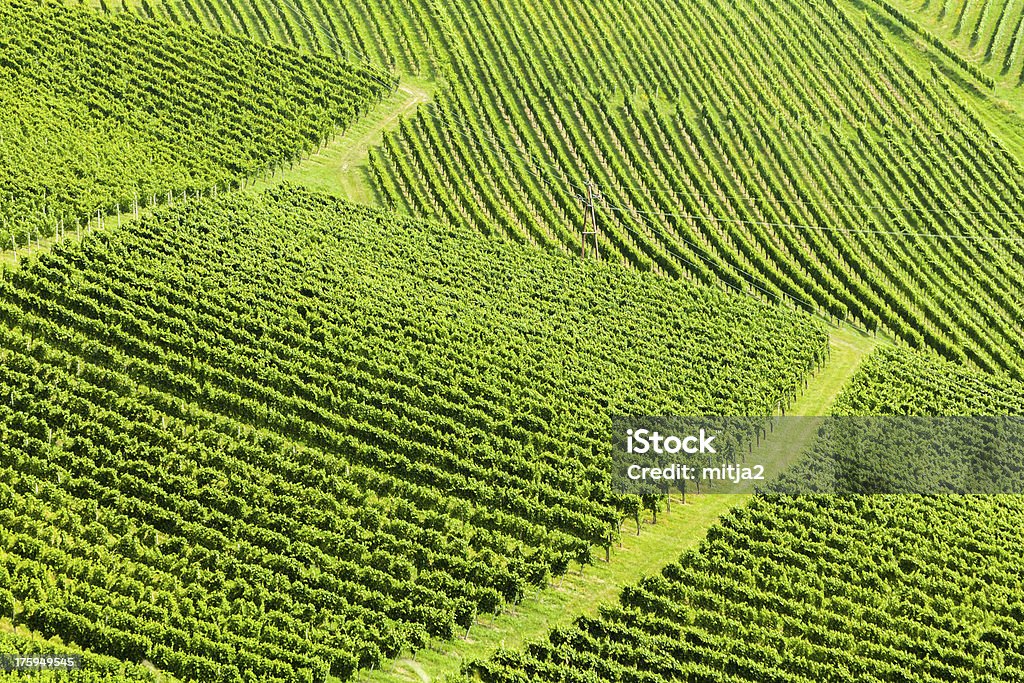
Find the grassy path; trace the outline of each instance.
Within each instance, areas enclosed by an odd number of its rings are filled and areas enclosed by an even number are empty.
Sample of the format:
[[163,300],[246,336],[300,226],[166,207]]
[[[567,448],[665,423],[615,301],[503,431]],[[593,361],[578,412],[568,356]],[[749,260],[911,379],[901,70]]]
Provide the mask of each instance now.
[[368,161],[369,149],[382,143],[384,131],[395,129],[402,117],[410,114],[420,105],[430,100],[434,86],[431,81],[404,78],[396,92],[354,123],[349,131],[333,140],[321,151],[304,160],[292,169],[278,174],[271,179],[258,181],[250,187],[256,191],[284,182],[290,182],[361,204],[376,204],[370,179]]
[[[525,642],[542,638],[554,626],[571,623],[579,614],[596,614],[599,605],[615,602],[621,587],[660,570],[686,549],[697,545],[723,513],[746,502],[750,494],[707,494],[689,497],[686,506],[675,504],[671,512],[660,515],[657,525],[646,524],[640,536],[630,535],[627,527],[610,563],[600,561],[582,574],[573,572],[508,613],[493,618],[485,617],[473,627],[468,639],[459,639],[419,653],[416,659],[400,658],[391,670],[362,674],[359,679],[387,683],[436,680],[459,671],[462,662],[487,657],[498,647],[519,647]],[[396,128],[399,120],[430,98],[434,88],[432,82],[407,80],[389,97],[323,149],[290,170],[252,184],[244,191],[256,191],[288,181],[367,205],[375,202],[368,171],[368,149],[381,143],[385,131]],[[832,332],[831,357],[825,368],[812,380],[788,414],[814,416],[824,415],[849,378],[878,342],[846,328]],[[785,469],[797,458],[815,435],[815,421],[785,422],[755,453],[756,461],[765,464],[769,475]],[[19,256],[50,248],[53,238],[19,250]],[[13,252],[0,253],[0,263],[16,263]],[[114,217],[104,217],[107,225],[117,222]]]
[[[748,500],[749,494],[690,495],[685,506],[674,504],[669,514],[661,513],[657,525],[646,525],[640,536],[628,534],[629,522],[623,526],[622,546],[613,550],[611,563],[599,561],[582,574],[572,571],[558,583],[522,603],[516,610],[494,618],[484,617],[472,629],[469,638],[445,643],[438,649],[419,652],[415,661],[408,658],[399,659],[391,670],[382,670],[360,678],[378,683],[429,682],[457,672],[463,662],[487,657],[499,647],[516,648],[526,642],[543,638],[552,627],[569,624],[580,614],[596,614],[599,605],[615,602],[623,586],[660,571],[662,567],[676,560],[685,549],[696,546],[721,515]],[[789,415],[823,416],[861,362],[879,342],[846,328],[832,332],[830,360],[825,368],[809,381],[808,388],[791,408]],[[783,421],[750,459],[766,465],[766,473],[776,473],[789,466],[811,442],[817,428],[816,420]]]
[[[395,92],[354,123],[349,131],[333,139],[319,152],[303,160],[293,168],[270,177],[252,182],[242,191],[258,191],[287,181],[363,204],[376,204],[369,176],[368,155],[371,147],[381,144],[384,132],[396,128],[401,118],[413,112],[418,105],[429,101],[434,89],[434,83],[430,80],[405,78]],[[50,249],[58,240],[51,235],[15,249],[0,249],[0,265],[15,266],[25,257]],[[130,222],[135,219],[127,213],[119,218],[115,215],[102,216],[102,223],[98,223],[95,216],[89,217],[88,227],[80,231],[69,230],[66,239],[76,239],[81,234]],[[147,214],[150,210],[144,206],[140,213]]]

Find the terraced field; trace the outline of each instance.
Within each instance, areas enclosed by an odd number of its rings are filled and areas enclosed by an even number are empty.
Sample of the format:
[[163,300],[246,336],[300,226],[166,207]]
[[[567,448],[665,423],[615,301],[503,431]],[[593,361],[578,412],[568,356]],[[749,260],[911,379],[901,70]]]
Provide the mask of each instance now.
[[[734,682],[851,680],[856,681],[914,680],[932,683],[975,680],[1013,681],[1024,671],[1019,625],[1023,606],[1017,557],[1023,513],[1019,498],[887,498],[871,497],[852,501],[839,498],[762,499],[725,517],[699,551],[688,553],[660,574],[624,589],[618,605],[606,608],[599,617],[580,619],[573,627],[552,632],[547,641],[496,655],[493,660],[468,666],[465,681],[568,681],[599,680],[668,681],[723,680]],[[970,603],[958,601],[966,593],[977,597]]]

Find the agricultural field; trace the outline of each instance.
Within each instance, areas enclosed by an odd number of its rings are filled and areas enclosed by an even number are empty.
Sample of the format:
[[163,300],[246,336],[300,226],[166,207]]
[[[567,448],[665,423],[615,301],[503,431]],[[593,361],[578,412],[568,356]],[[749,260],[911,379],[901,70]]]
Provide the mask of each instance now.
[[942,0],[925,2],[902,0],[872,0],[879,2],[882,8],[901,25],[928,40],[930,44],[988,87],[1008,91],[1009,97],[1015,99],[1013,91],[1024,83],[1024,15],[1022,6],[1013,0]]
[[[1024,601],[1020,557],[1024,536],[1024,505],[1020,496],[764,496],[724,517],[697,550],[688,552],[660,573],[623,589],[617,603],[519,650],[507,650],[463,668],[466,682],[627,680],[644,682],[714,680],[757,683],[764,681],[1012,681],[1024,676]],[[1003,414],[1008,404],[1018,411],[1024,396],[1024,384],[967,370],[913,352],[883,349],[871,356],[834,406],[836,415],[956,414],[961,416]],[[975,388],[968,400],[962,390],[965,381]]]
[[470,630],[477,614],[497,612],[613,543],[626,510],[607,485],[607,412],[769,415],[824,358],[828,334],[813,318],[666,279],[531,251],[285,188],[265,194],[163,209],[126,230],[59,245],[0,282],[3,353],[0,458],[0,564],[11,588],[0,591],[15,622],[130,661],[146,660],[184,679],[248,676],[271,681],[330,674],[345,679],[417,647]]
[[[343,17],[309,2],[147,0],[139,11],[321,49],[356,44],[361,55],[413,73],[433,73],[444,84],[433,101],[370,154],[379,191],[389,205],[520,242],[579,252],[582,201],[593,182],[602,226],[597,239],[602,257],[641,269],[726,287],[846,321],[987,369],[1022,375],[1024,352],[1017,302],[1022,301],[1019,249],[1005,219],[1024,213],[1024,176],[1010,149],[987,129],[946,75],[911,64],[891,43],[890,33],[852,2],[671,3],[653,15],[638,1],[555,7],[546,1],[410,3],[403,12],[370,0],[344,5]],[[218,23],[213,16],[238,17],[240,21]]]
[[[856,466],[903,492],[934,481],[925,469],[895,474],[918,455],[938,469],[976,467],[939,446],[885,447],[887,420],[988,418],[1015,425],[1024,407],[1024,115],[1017,41],[1024,5],[1002,0],[701,0],[694,2],[499,0],[0,0],[0,572],[0,679],[56,681],[250,682],[615,681],[1020,681],[1024,676],[1023,502],[1009,481],[1024,470],[1019,444],[1006,438],[987,480],[1000,495],[966,495],[954,486],[922,496],[825,487]],[[737,421],[745,430],[686,460],[715,469],[762,462],[771,477],[730,490],[710,477],[694,490],[635,493],[614,481],[623,415]],[[71,656],[78,669],[10,663],[39,656]],[[863,432],[838,430],[843,418],[866,420]]]
[[570,628],[552,631],[546,640],[517,651],[501,651],[490,660],[466,666],[466,681],[734,681],[924,681],[1017,680],[1024,671],[1020,626],[1024,613],[1019,556],[1023,515],[1020,498],[877,497],[850,498],[762,498],[722,519],[699,550],[687,554],[661,572],[623,590],[618,605],[606,607],[597,618],[581,618]]
[[233,187],[298,160],[344,129],[395,86],[376,70],[184,28],[154,26],[128,16],[109,18],[57,4],[4,0],[0,5],[0,106],[6,114],[0,122],[0,245],[15,250],[55,234],[80,232],[87,221],[100,222],[147,206]]

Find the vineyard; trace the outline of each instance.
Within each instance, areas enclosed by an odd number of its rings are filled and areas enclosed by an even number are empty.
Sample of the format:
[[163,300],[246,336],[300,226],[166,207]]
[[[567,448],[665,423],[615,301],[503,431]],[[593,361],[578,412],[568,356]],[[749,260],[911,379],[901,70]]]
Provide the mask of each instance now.
[[104,223],[143,207],[223,190],[292,163],[347,126],[394,85],[382,80],[376,70],[258,45],[237,38],[213,36],[191,28],[161,27],[129,17],[102,17],[86,11],[22,0],[1,0],[0,13],[0,105],[6,113],[0,124],[0,244],[10,250],[55,234],[76,234],[87,221]]
[[[1024,491],[1017,425],[1024,402],[1024,112],[1024,4],[1011,0],[665,0],[485,0],[0,0],[0,536],[0,679],[54,681],[402,683],[452,679],[501,683],[910,681],[928,683],[1024,680],[1024,501],[1018,496],[961,493]],[[656,466],[764,459],[779,479],[726,496],[708,476],[704,489],[613,485],[623,416],[688,427],[731,416],[747,431],[720,439],[721,453],[662,454]],[[80,670],[8,673],[8,655],[81,655]],[[995,445],[992,459],[931,445],[948,435]],[[925,443],[899,440],[889,420],[900,419]]]
[[656,277],[482,240],[469,233],[396,218],[291,188],[253,197],[210,200],[160,211],[128,230],[91,235],[80,244],[65,243],[0,282],[3,362],[0,380],[0,565],[10,587],[1,591],[15,622],[127,661],[147,661],[186,679],[324,680],[328,672],[342,679],[473,627],[476,615],[500,610],[612,544],[627,510],[608,485],[607,411],[767,415],[796,392],[806,373],[824,359],[825,332],[808,318]]
[[926,39],[930,44],[989,87],[1016,88],[1024,84],[1024,7],[1014,0],[942,0],[922,3],[909,0],[876,0],[884,10],[900,24]]
[[771,490],[795,493],[863,494],[867,493],[982,494],[1024,493],[1020,462],[1024,447],[1024,435],[1018,415],[1024,402],[1024,384],[903,350],[889,348],[880,350],[865,361],[859,374],[852,378],[833,408],[838,416],[823,423],[817,444]]
[[311,0],[272,3],[265,0],[147,0],[136,10],[165,20],[192,21],[253,37],[358,56],[413,73],[435,73],[447,87],[372,155],[379,191],[393,206],[520,242],[579,252],[582,198],[590,181],[601,192],[599,253],[637,268],[731,288],[859,325],[985,369],[1024,374],[1021,320],[1021,244],[1006,227],[1024,212],[1024,171],[1008,149],[994,137],[943,74],[916,68],[891,46],[888,32],[844,0],[810,4],[791,1],[670,3],[654,16],[639,1],[556,6],[546,0],[402,3],[398,12],[379,0],[360,0],[337,7]]
[[[598,618],[581,618],[570,628],[553,631],[546,640],[517,651],[503,651],[465,668],[465,679],[490,682],[563,681],[796,681],[1015,681],[1024,676],[1024,593],[1019,555],[1024,539],[1024,504],[1019,496],[764,496],[723,518],[697,551],[685,554],[678,562],[622,591],[618,605],[605,607]],[[843,395],[835,412],[898,414],[910,408],[917,414],[999,414],[1009,401],[1018,413],[1024,397],[1024,386],[904,351],[883,350],[868,361]],[[963,392],[964,381],[973,387],[968,399]]]
[[865,361],[863,371],[852,379],[845,393],[840,398],[835,410],[840,414],[859,415],[1017,415],[1024,404],[1024,384],[1001,376],[984,374],[956,364],[895,348],[887,348],[878,351]]
[[979,680],[1014,681],[1024,675],[1024,647],[1019,628],[1024,612],[1019,553],[1023,515],[1020,498],[810,498],[763,499],[726,517],[711,533],[700,550],[622,592],[619,605],[607,607],[598,618],[581,619],[571,628],[552,632],[548,640],[519,651],[507,651],[467,668],[468,681],[682,681],[779,682],[912,680],[932,683]]

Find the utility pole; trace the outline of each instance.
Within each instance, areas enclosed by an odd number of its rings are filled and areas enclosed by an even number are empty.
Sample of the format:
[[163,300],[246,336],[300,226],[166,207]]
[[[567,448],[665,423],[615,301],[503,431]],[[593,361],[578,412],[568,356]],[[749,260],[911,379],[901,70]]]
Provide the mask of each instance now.
[[598,243],[598,227],[595,204],[595,200],[600,198],[600,193],[596,189],[596,184],[592,181],[588,180],[587,185],[587,196],[584,201],[584,221],[581,233],[581,258],[587,258],[587,248],[588,236],[592,236],[592,240],[595,259],[599,260]]

